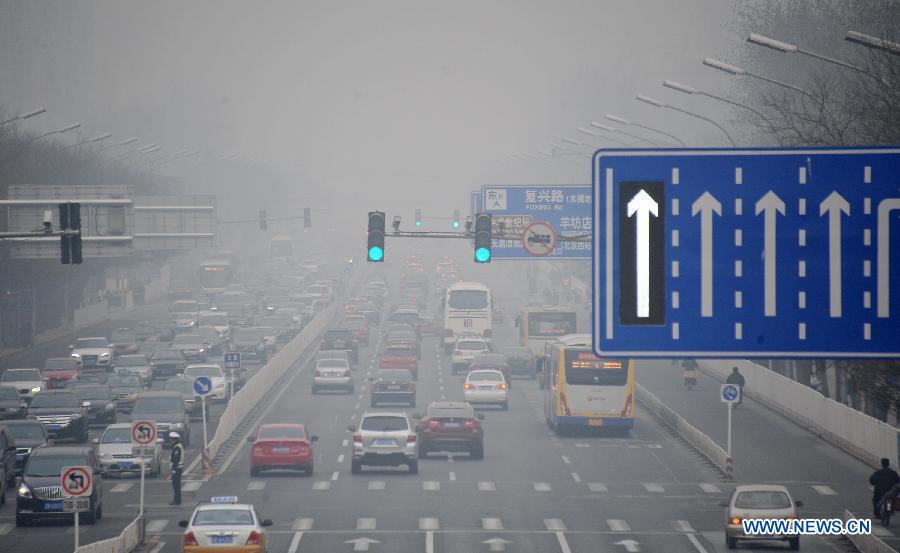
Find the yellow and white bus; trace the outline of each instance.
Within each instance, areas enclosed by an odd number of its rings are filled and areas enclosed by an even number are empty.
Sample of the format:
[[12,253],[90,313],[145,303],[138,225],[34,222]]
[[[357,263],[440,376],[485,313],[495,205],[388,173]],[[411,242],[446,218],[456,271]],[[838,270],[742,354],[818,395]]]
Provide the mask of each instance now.
[[550,307],[525,307],[514,323],[518,327],[520,344],[531,349],[535,357],[538,373],[542,370],[546,344],[553,341],[562,336],[578,333],[580,329],[579,318],[575,311],[567,310],[561,310]]
[[547,343],[545,349],[545,416],[548,423],[558,434],[577,427],[597,427],[627,430],[634,426],[634,361],[629,359],[602,359],[593,354],[590,334],[574,334],[560,337],[555,341]]

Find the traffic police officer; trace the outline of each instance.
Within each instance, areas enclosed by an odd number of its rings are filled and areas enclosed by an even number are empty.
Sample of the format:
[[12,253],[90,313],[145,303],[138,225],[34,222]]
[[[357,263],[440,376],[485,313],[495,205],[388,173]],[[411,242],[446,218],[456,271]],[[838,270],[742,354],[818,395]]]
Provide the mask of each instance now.
[[170,431],[169,436],[174,441],[170,451],[171,477],[174,496],[173,501],[168,504],[172,505],[181,505],[181,484],[184,460],[185,455],[184,450],[179,433]]

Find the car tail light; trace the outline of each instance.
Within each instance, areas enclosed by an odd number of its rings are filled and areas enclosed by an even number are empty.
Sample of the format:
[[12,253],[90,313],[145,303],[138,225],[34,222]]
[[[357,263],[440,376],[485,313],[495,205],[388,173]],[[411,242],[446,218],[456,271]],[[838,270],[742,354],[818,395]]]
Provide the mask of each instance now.
[[352,438],[353,440],[353,442],[362,442],[362,438],[360,434],[354,434]]
[[473,389],[475,388],[474,384],[469,383],[465,383],[464,385],[464,389],[469,390]]
[[254,446],[253,449],[253,453],[257,454],[261,454],[264,452],[264,448],[260,446]]
[[499,389],[507,389],[508,385],[505,383],[501,383],[497,385],[498,390]]
[[470,419],[463,422],[463,427],[468,428],[476,428],[478,425],[477,421],[473,420]]
[[729,525],[741,525],[741,518],[735,517],[731,517],[728,522]]
[[194,532],[187,532],[183,537],[183,546],[197,546],[199,545],[193,533]]
[[417,440],[417,435],[415,434],[409,434],[407,438],[407,443],[415,443]]
[[379,383],[374,383],[372,386],[372,391],[375,392],[379,391],[380,387]]
[[258,532],[254,530],[255,531],[251,531],[245,545],[260,545],[260,536]]
[[441,422],[436,420],[429,420],[426,424],[427,429],[428,428],[440,428],[441,426]]

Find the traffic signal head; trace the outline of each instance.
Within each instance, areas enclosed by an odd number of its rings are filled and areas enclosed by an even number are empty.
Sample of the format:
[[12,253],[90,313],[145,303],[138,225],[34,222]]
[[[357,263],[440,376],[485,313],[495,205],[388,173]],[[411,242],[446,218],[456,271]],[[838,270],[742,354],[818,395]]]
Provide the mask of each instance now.
[[367,251],[367,261],[372,262],[384,262],[385,231],[385,212],[374,211],[368,213]]
[[416,208],[415,213],[415,226],[417,227],[421,227],[422,225],[421,209]]
[[476,214],[474,226],[475,230],[474,245],[475,249],[474,260],[479,263],[485,263],[490,262],[491,258],[492,226],[492,215],[485,213]]
[[453,214],[452,225],[454,229],[456,229],[460,227],[460,212],[457,208],[457,210],[454,210]]
[[80,232],[81,228],[80,203],[61,203],[58,207],[59,211],[61,238],[60,242],[61,248],[61,262],[64,264],[82,264],[82,240]]

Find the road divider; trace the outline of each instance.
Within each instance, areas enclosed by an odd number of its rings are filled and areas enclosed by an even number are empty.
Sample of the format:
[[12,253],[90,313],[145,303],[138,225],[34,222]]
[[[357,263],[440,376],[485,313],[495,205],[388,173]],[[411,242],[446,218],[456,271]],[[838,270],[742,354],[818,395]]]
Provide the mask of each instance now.
[[635,383],[636,398],[641,404],[677,433],[724,474],[728,480],[732,480],[732,461],[723,448],[714,442],[711,438],[689,423],[655,396],[639,384]]
[[[846,536],[856,549],[861,553],[897,553],[897,551],[886,544],[877,536],[874,534],[858,535],[849,534]],[[845,523],[849,520],[858,518],[848,510],[844,510],[841,517]],[[873,521],[873,524],[878,524],[878,521]]]
[[118,536],[104,540],[83,545],[78,548],[74,553],[126,553],[135,549],[144,540],[144,526],[145,520],[143,515],[140,515],[123,529],[122,533]]
[[700,370],[722,382],[732,371],[732,367],[738,367],[746,382],[743,391],[744,395],[753,399],[791,420],[874,467],[880,467],[880,458],[888,458],[895,467],[898,463],[898,447],[900,443],[900,434],[896,428],[829,398],[803,384],[783,376],[772,370],[747,360],[709,360],[699,362]]

